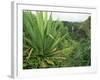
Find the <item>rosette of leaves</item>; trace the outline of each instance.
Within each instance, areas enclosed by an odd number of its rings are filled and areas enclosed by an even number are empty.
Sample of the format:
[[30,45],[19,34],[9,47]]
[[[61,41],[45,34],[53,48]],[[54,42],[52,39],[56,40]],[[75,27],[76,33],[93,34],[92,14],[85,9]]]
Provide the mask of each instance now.
[[[58,65],[63,62],[66,58],[64,53],[68,50],[68,49],[69,48],[62,45],[61,47],[62,41],[66,41],[65,38],[67,35],[68,37],[68,33],[64,34],[62,34],[61,30],[63,30],[64,26],[62,22],[58,20],[54,21],[52,18],[52,11],[49,16],[47,12],[45,12],[37,11],[36,14],[34,14],[30,11],[23,11],[23,67],[24,69],[41,68],[58,67],[57,65]],[[72,50],[71,48],[70,50]]]

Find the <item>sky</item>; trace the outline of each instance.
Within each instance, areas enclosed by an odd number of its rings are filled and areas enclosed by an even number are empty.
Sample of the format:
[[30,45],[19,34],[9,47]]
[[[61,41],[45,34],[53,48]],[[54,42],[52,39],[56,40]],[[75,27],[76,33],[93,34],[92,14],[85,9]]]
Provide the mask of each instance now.
[[[81,22],[86,20],[90,15],[91,14],[78,13],[66,13],[56,12],[52,12],[53,19],[56,20],[60,20],[74,22]],[[32,11],[33,14],[36,14],[36,11]],[[48,12],[48,17],[50,14],[50,12]]]
[[91,14],[86,14],[74,13],[53,13],[53,18],[56,20],[57,19],[65,21],[78,22],[80,22],[86,20],[90,15]]

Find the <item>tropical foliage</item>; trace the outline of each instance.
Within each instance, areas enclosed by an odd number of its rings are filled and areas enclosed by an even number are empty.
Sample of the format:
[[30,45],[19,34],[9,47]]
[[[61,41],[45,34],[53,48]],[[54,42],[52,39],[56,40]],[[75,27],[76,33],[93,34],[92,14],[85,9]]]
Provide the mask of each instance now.
[[83,22],[78,23],[72,22],[74,23],[70,22],[57,20],[53,20],[52,16],[52,12],[51,11],[49,16],[48,13],[48,12],[37,11],[36,14],[34,14],[30,11],[23,11],[23,67],[24,69],[41,68],[48,68],[65,67],[82,66],[88,66],[91,64],[90,53],[90,47],[91,49],[90,42],[90,22],[91,18],[90,17],[86,20]]

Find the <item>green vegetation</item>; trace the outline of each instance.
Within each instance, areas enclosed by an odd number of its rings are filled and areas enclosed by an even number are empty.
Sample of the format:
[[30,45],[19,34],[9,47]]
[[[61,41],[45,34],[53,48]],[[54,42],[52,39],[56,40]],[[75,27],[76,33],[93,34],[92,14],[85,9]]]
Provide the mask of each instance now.
[[91,65],[91,57],[90,50],[91,52],[90,33],[90,27],[91,17],[90,17],[86,20],[83,22],[71,22],[55,20],[55,22],[52,18],[52,12],[49,16],[47,12],[45,12],[37,11],[36,14],[32,14],[32,12],[30,11],[23,11],[23,69],[41,68],[49,68],[66,67],[84,66],[88,66]]

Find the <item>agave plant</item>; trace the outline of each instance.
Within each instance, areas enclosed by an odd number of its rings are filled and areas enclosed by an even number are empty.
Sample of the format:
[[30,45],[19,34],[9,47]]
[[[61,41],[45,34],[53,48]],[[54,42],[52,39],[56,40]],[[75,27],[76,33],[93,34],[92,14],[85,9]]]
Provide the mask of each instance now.
[[[23,67],[24,69],[39,68],[53,67],[57,67],[57,63],[61,62],[66,59],[65,54],[65,53],[69,48],[65,46],[61,46],[62,42],[66,42],[65,37],[69,35],[66,33],[67,34],[62,34],[61,30],[63,30],[61,29],[65,27],[64,26],[62,22],[58,20],[55,20],[55,22],[52,18],[52,11],[49,16],[47,12],[45,12],[37,11],[36,14],[34,14],[30,11],[23,11]],[[73,48],[70,49],[71,51]]]

